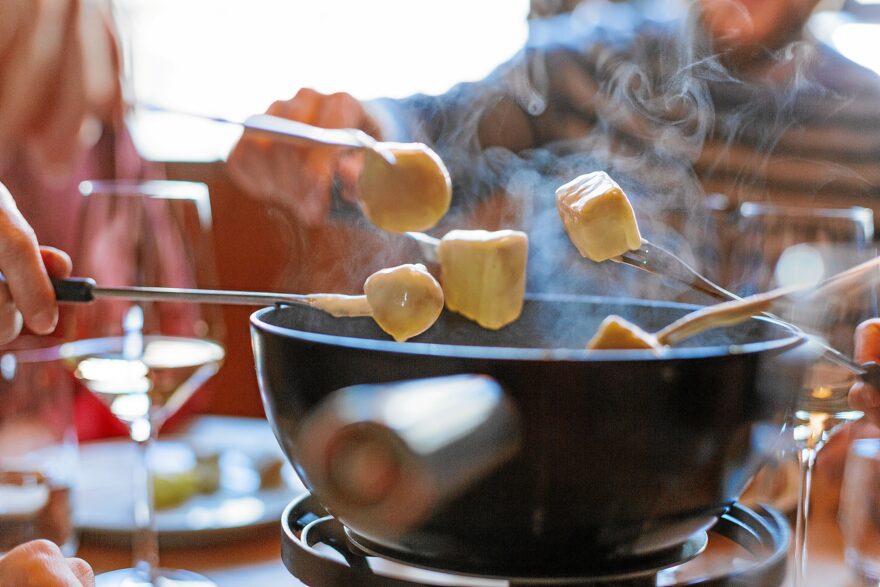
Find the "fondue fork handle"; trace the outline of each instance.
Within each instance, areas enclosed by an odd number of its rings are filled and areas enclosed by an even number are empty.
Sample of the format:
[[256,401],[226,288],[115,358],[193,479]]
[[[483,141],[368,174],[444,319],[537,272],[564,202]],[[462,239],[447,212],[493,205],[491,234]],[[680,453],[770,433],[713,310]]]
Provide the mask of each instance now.
[[293,304],[312,305],[314,297],[308,295],[279,293],[215,290],[151,287],[108,287],[98,286],[91,278],[71,278],[62,280],[56,279],[52,281],[57,300],[61,302],[88,303],[98,298],[120,298],[135,301],[186,301],[200,303],[248,305],[258,306],[276,304]]

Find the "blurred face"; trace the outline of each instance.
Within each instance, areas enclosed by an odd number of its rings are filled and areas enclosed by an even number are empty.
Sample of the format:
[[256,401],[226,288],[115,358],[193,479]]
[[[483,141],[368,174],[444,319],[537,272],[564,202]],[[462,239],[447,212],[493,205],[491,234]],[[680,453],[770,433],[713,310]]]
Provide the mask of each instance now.
[[799,32],[818,0],[699,0],[704,22],[719,48],[737,51],[749,51],[764,47],[775,48],[783,44],[793,35]]

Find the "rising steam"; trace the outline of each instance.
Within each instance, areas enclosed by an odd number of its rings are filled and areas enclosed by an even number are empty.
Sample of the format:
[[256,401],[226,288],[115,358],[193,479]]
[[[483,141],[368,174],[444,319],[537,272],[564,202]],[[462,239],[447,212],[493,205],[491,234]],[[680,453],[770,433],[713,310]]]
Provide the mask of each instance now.
[[[747,191],[751,200],[764,193],[762,169],[786,130],[799,124],[796,114],[801,96],[826,91],[806,74],[815,57],[811,45],[797,41],[759,56],[760,74],[738,70],[724,52],[716,52],[707,38],[696,3],[676,22],[648,22],[636,28],[642,16],[626,5],[606,5],[611,17],[606,22],[594,2],[584,2],[573,15],[533,21],[529,42],[519,55],[483,81],[458,86],[442,96],[417,96],[401,101],[382,101],[408,131],[407,139],[430,143],[449,166],[455,186],[452,211],[433,232],[438,235],[451,228],[518,228],[530,234],[529,291],[612,294],[666,299],[690,295],[680,286],[617,266],[597,265],[581,259],[567,240],[554,207],[554,191],[560,184],[589,171],[606,170],[622,185],[633,202],[644,237],[675,252],[713,277],[718,228],[704,206],[707,190],[736,195]],[[418,249],[400,235],[376,235],[370,247],[340,243],[336,260],[351,252],[338,272],[351,275],[353,283],[385,265],[418,261]],[[487,196],[500,195],[515,206],[516,213],[485,212]],[[513,147],[488,146],[482,141],[488,112],[500,143]],[[362,238],[375,232],[350,209],[345,220],[363,224]],[[628,18],[634,26],[619,26]]]
[[[419,138],[434,143],[455,177],[460,221],[474,209],[475,194],[492,195],[502,191],[520,205],[519,227],[530,233],[531,247],[529,290],[598,293],[669,298],[684,293],[679,287],[617,267],[597,266],[579,258],[566,240],[553,205],[553,192],[561,183],[588,171],[606,170],[624,187],[633,202],[645,237],[680,254],[697,267],[713,261],[709,255],[718,227],[710,225],[703,186],[707,184],[733,195],[745,189],[761,193],[762,168],[784,132],[798,122],[795,112],[801,95],[824,91],[806,74],[815,56],[810,45],[797,41],[757,57],[760,73],[738,71],[723,52],[714,53],[695,4],[677,23],[647,23],[639,30],[621,28],[622,8],[614,8],[614,22],[603,22],[592,9],[533,23],[529,43],[520,56],[482,83],[461,85],[442,98],[419,96],[405,104],[403,112],[429,113],[428,121],[417,124]],[[506,112],[499,122],[522,132],[509,140],[533,147],[516,153],[502,147],[482,147],[479,124],[491,110]],[[527,119],[524,124],[507,102],[511,100]]]

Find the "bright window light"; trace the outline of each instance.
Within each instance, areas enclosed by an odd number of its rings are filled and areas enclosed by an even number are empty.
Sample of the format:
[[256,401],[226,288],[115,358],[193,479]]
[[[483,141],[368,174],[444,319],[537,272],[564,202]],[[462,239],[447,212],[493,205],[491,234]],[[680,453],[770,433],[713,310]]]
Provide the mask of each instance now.
[[[524,45],[527,35],[528,0],[247,0],[116,0],[133,7],[135,84],[137,99],[174,108],[240,119],[266,109],[273,100],[292,97],[300,87],[312,87],[324,92],[347,91],[362,99],[384,96],[400,97],[419,92],[435,94],[444,92],[457,82],[481,79]],[[146,114],[138,118],[135,133],[140,151],[150,159],[214,159],[224,156],[236,135],[227,129],[213,127],[156,114]]]
[[831,36],[833,46],[844,56],[853,61],[880,74],[880,24],[862,23],[846,23],[836,27]]

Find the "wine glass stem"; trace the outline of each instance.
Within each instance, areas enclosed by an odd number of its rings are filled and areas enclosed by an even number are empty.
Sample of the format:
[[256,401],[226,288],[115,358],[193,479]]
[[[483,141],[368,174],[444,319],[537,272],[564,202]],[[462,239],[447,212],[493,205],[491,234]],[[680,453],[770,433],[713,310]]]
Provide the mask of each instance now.
[[141,572],[142,576],[153,582],[153,572],[158,566],[158,556],[159,550],[155,511],[153,476],[149,466],[149,458],[157,433],[157,428],[148,415],[133,422],[130,427],[131,438],[137,444],[137,455],[134,473],[134,510],[135,532],[133,538],[133,567]]
[[817,450],[813,446],[799,449],[798,455],[800,478],[799,497],[796,521],[795,540],[795,587],[805,587],[806,583],[807,551],[807,529],[809,514],[809,505],[811,489],[811,477],[817,454]]

